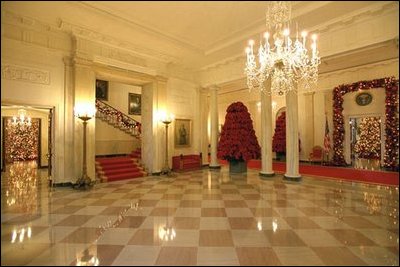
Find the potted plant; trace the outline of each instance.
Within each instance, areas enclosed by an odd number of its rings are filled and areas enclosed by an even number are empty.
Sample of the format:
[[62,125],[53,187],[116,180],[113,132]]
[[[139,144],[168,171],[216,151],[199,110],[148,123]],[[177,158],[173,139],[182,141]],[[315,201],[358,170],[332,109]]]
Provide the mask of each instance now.
[[230,165],[230,173],[241,173],[247,171],[247,161],[251,159],[256,159],[260,157],[260,147],[257,140],[250,115],[245,105],[241,102],[235,102],[228,107],[224,125],[223,125],[220,138],[218,144],[218,158],[227,160]]

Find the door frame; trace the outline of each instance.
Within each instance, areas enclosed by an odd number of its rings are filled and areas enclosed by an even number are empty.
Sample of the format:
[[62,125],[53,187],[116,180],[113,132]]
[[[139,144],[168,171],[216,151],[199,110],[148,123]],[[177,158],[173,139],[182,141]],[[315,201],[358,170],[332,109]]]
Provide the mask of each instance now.
[[[50,180],[54,172],[52,168],[53,164],[53,158],[55,131],[55,126],[54,122],[55,114],[55,106],[37,105],[26,103],[8,103],[10,102],[4,103],[2,101],[1,106],[4,107],[12,106],[16,108],[23,108],[28,110],[31,109],[42,109],[47,110],[49,115],[48,131],[48,142],[51,142],[51,146],[48,145],[48,149],[47,154],[49,172],[48,176]],[[1,139],[2,144],[1,159],[1,170],[2,172],[6,171],[5,157],[4,144],[5,146],[4,130],[5,122],[4,118],[7,118],[2,116],[1,119]],[[39,134],[39,153],[41,154],[42,150],[41,145],[41,127],[40,125]],[[39,155],[38,162],[38,168],[42,167],[41,166],[41,159]],[[39,119],[39,123],[42,123],[41,119]]]
[[351,133],[350,124],[350,119],[356,118],[355,119],[370,117],[376,117],[380,118],[381,142],[381,154],[380,161],[382,165],[383,163],[385,151],[385,141],[386,143],[384,131],[385,133],[385,116],[380,113],[369,113],[367,114],[358,114],[354,115],[354,114],[344,116],[345,127],[344,153],[345,159],[347,164],[352,164],[351,153],[351,148],[350,131]]

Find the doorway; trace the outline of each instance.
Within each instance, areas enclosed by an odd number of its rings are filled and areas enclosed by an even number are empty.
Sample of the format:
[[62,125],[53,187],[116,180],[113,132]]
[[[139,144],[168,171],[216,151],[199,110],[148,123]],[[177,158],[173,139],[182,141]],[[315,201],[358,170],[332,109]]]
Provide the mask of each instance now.
[[351,165],[355,168],[371,170],[379,170],[381,162],[383,148],[382,147],[383,142],[381,117],[377,116],[365,116],[361,117],[349,117],[350,137],[350,151]]
[[13,105],[7,104],[2,104],[1,109],[2,118],[1,125],[1,134],[2,138],[1,143],[1,171],[8,171],[13,162],[34,161],[38,169],[44,169],[48,168],[48,170],[43,170],[43,175],[51,177],[52,153],[53,148],[52,143],[54,131],[53,124],[54,108],[50,108]]

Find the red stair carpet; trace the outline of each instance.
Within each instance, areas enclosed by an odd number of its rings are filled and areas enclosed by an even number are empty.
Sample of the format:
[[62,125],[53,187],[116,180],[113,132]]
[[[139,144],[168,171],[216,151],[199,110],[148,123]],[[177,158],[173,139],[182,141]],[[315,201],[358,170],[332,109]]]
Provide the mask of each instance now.
[[131,155],[126,156],[106,158],[96,158],[96,170],[102,182],[109,181],[114,181],[134,178],[146,176],[147,174],[143,169],[143,168],[139,166],[138,160],[140,159],[140,152],[134,151]]
[[[399,185],[399,173],[395,172],[380,171],[364,170],[351,168],[337,167],[314,165],[299,164],[299,172],[304,175],[320,176],[325,177],[348,180],[365,182],[378,184],[393,185]],[[273,162],[273,170],[277,173],[284,173],[286,170],[286,162]],[[261,160],[250,160],[247,164],[248,168],[257,169],[261,169]],[[222,164],[227,164],[227,162],[223,160],[218,160]]]

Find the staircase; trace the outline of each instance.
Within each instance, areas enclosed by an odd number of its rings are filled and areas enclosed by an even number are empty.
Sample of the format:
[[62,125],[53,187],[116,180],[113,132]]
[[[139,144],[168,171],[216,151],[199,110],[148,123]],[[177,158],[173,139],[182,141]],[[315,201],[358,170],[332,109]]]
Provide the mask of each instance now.
[[126,179],[130,179],[140,177],[147,176],[147,174],[144,170],[144,168],[140,166],[140,158],[136,155],[140,155],[140,150],[138,149],[127,156],[116,157],[106,158],[96,158],[96,169],[98,176],[102,182],[122,180]]
[[[139,177],[147,176],[147,173],[141,163],[141,148],[137,148],[136,150],[126,156],[108,157],[96,157],[96,173],[101,182],[113,181],[136,178]],[[96,100],[96,106],[97,110],[96,117],[106,122],[110,125],[140,140],[141,124],[113,107],[99,100]]]
[[132,136],[136,138],[140,139],[141,129],[141,123],[133,119],[127,115],[118,110],[111,106],[101,101],[96,99],[96,107],[97,111],[96,114],[96,118],[98,118],[112,126],[123,131]]

